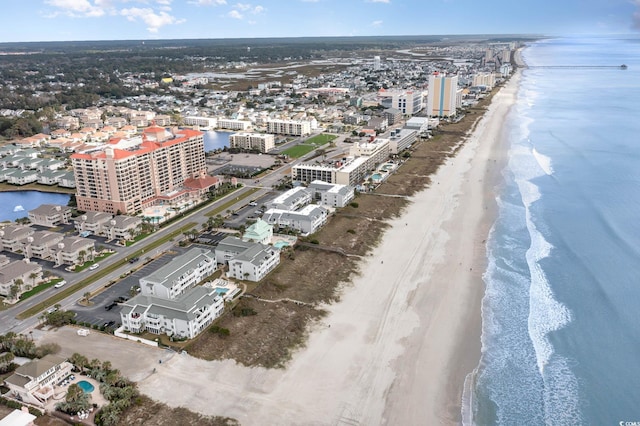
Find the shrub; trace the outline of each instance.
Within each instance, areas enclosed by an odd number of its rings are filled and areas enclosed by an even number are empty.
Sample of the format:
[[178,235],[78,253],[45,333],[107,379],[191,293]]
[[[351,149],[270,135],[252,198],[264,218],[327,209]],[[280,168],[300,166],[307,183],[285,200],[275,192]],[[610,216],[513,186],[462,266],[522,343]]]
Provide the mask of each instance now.
[[350,234],[356,234],[356,231],[352,229],[348,229],[346,232]]
[[354,201],[350,203],[350,206],[354,208],[358,208],[359,206],[360,205],[356,202]]
[[230,335],[230,330],[216,325],[212,327],[211,326],[210,332],[220,335],[221,337],[225,337]]
[[313,240],[308,241],[312,244],[318,245],[319,243],[320,242],[316,239],[311,239]]

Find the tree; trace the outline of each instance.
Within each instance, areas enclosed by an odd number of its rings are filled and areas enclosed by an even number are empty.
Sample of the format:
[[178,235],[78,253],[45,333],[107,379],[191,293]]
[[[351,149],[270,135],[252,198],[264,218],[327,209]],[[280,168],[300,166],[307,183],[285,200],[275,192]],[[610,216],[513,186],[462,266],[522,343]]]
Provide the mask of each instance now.
[[87,410],[91,407],[90,398],[89,394],[85,393],[82,388],[78,385],[74,383],[69,386],[66,396],[65,401],[56,405],[56,409],[64,412],[70,414],[79,412]]
[[83,264],[85,260],[85,257],[87,253],[85,250],[80,250],[78,253],[79,260],[81,264]]
[[83,295],[83,297],[87,303],[88,303],[91,296],[91,292],[85,292]]
[[32,281],[32,287],[35,287],[35,281],[38,276],[38,274],[34,272],[32,272],[29,276],[29,277]]
[[14,282],[14,284],[10,286],[10,290],[9,295],[11,299],[17,299],[18,295],[21,293],[21,280],[19,279]]
[[78,353],[74,353],[70,358],[69,360],[75,367],[78,371],[82,373],[85,369],[89,363],[88,358],[83,355]]

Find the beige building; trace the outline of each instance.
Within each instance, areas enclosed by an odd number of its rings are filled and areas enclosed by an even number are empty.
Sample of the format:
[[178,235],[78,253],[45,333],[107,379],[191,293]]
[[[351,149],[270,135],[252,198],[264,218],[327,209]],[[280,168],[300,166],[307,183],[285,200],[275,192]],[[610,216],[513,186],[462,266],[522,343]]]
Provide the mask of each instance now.
[[268,133],[289,135],[298,136],[304,136],[311,133],[311,122],[306,120],[294,120],[272,119],[266,121]]
[[0,295],[7,297],[11,296],[11,287],[16,285],[18,290],[16,296],[17,297],[29,288],[35,286],[38,282],[42,280],[42,269],[40,265],[30,262],[27,260],[17,260],[0,267]]
[[432,117],[448,117],[455,116],[458,105],[458,76],[447,76],[443,74],[434,74],[429,77],[429,88],[427,100],[427,114]]
[[472,85],[475,86],[486,86],[489,91],[494,87],[496,82],[494,73],[479,73],[474,75]]
[[134,138],[127,140],[113,140],[102,150],[95,152],[82,154],[78,153],[71,156],[76,182],[76,194],[78,209],[84,211],[98,211],[110,213],[135,214],[156,203],[161,198],[166,201],[172,193],[181,192],[184,182],[190,178],[202,178],[206,176],[203,133],[198,131],[187,129],[181,129],[171,133],[160,127],[153,126],[144,130],[142,138]]
[[53,355],[48,355],[40,359],[34,360],[17,368],[13,375],[9,376],[4,382],[9,389],[9,395],[23,401],[43,408],[45,403],[54,396],[54,386],[70,374],[73,366],[63,358]]
[[240,133],[236,133],[230,136],[229,140],[231,148],[235,148],[249,150],[257,150],[262,153],[269,152],[275,148],[275,137],[271,134],[252,133],[246,132],[242,132]]
[[48,204],[43,204],[37,208],[28,212],[28,217],[32,224],[49,227],[53,227],[62,224],[68,224],[72,214],[72,209],[67,206]]

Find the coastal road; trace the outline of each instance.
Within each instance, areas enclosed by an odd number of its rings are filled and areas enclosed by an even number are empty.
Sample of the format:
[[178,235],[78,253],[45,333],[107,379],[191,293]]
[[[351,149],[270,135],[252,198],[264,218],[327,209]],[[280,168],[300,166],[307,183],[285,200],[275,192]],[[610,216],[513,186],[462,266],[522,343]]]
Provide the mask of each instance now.
[[[137,244],[127,247],[119,247],[116,253],[99,262],[103,268],[130,257],[141,248],[165,236],[188,222],[196,222],[194,229],[200,230],[210,217],[205,214],[236,196],[238,201],[229,207],[229,210],[235,211],[246,206],[250,200],[241,196],[252,188],[260,188],[251,196],[251,200],[266,196],[292,166],[314,156],[312,152],[300,158],[285,164],[262,178],[258,182],[248,181],[245,187],[226,196],[212,204],[205,206],[157,231]],[[0,312],[0,335],[9,332],[24,333],[39,324],[39,314],[25,320],[15,319],[16,315],[33,306],[45,301],[54,295],[57,289],[51,288],[9,308]],[[110,281],[117,280],[122,275],[128,272],[136,266],[127,263],[120,268],[99,279],[58,303],[62,309],[69,309],[75,306],[85,292],[96,292],[106,286]],[[157,257],[172,247],[175,242],[170,241],[154,249],[149,253],[144,253],[143,257]],[[68,285],[72,285],[95,272],[86,269],[67,278]],[[343,152],[348,149],[348,144],[340,143],[344,141],[344,135],[336,140],[337,150]],[[179,235],[176,239],[183,238]]]

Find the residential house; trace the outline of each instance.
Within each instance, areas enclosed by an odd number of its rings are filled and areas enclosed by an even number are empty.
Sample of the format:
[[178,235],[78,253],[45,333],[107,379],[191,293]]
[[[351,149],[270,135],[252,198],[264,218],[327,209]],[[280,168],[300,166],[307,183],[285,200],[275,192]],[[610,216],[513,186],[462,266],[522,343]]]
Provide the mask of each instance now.
[[253,242],[262,244],[266,245],[270,243],[273,236],[273,227],[264,221],[259,218],[256,222],[248,227],[242,237],[242,240],[246,242]]
[[9,395],[28,403],[43,407],[46,402],[54,396],[54,386],[70,374],[73,366],[63,358],[53,355],[47,355],[40,359],[36,359],[17,368],[14,373],[4,381],[6,387],[9,388]]

